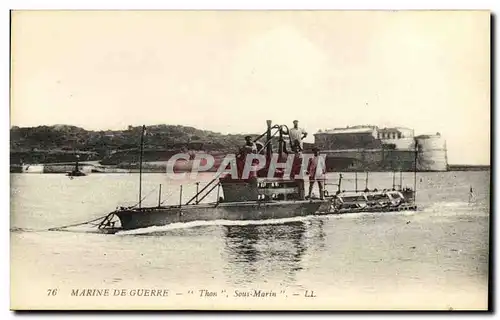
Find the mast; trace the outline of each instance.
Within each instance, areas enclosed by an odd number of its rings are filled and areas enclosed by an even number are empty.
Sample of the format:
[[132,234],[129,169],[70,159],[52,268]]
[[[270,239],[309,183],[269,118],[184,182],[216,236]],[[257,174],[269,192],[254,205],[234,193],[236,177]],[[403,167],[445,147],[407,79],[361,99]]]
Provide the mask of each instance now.
[[280,157],[284,151],[283,130],[281,125],[278,129],[279,131],[279,140],[278,153]]
[[141,208],[142,198],[142,172],[143,152],[144,134],[147,126],[143,125],[141,133],[140,146],[140,156],[139,163],[140,161],[139,168],[139,208]]
[[160,183],[159,187],[158,202],[158,207],[162,206],[161,205],[161,192],[162,186]]
[[267,161],[270,161],[272,155],[272,151],[271,138],[272,140],[271,134],[271,130],[272,120],[266,120],[267,125],[266,138],[267,149],[266,152]]
[[339,194],[341,191],[341,187],[342,175],[340,172],[339,176],[338,189]]
[[218,183],[217,186],[217,198],[216,202],[218,206],[219,203],[220,197],[220,183]]
[[414,138],[415,142],[415,148],[414,167],[414,181],[413,200],[414,204],[416,201],[416,187],[417,181],[416,183],[417,177],[417,170],[418,152],[418,143],[416,138]]
[[183,187],[184,186],[180,185],[180,189],[179,200],[179,209],[182,205],[182,197]]
[[358,182],[357,171],[355,171],[355,192],[359,191],[358,190],[357,185]]

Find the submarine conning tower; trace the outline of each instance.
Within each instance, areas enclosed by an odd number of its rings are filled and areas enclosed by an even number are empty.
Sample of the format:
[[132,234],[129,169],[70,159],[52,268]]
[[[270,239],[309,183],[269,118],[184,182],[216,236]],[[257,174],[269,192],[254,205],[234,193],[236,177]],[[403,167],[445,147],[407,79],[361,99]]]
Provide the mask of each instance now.
[[[238,178],[234,179],[229,176],[224,176],[219,179],[223,192],[225,202],[284,200],[305,200],[305,184],[303,179],[295,177],[297,167],[292,168],[290,172],[291,176],[285,176],[284,171],[273,169],[273,172],[269,172],[272,168],[270,164],[273,154],[276,150],[278,155],[282,156],[286,154],[285,147],[285,137],[289,132],[287,127],[283,125],[277,125],[273,126],[271,120],[266,120],[267,130],[253,141],[255,142],[262,138],[265,138],[264,150],[260,152],[265,154],[266,160],[266,165],[255,173],[255,175],[245,179],[241,177],[243,167],[246,162],[243,157],[238,168]],[[273,145],[272,140],[275,135],[279,135],[277,149],[273,151]],[[273,129],[277,129],[273,135],[272,131]]]

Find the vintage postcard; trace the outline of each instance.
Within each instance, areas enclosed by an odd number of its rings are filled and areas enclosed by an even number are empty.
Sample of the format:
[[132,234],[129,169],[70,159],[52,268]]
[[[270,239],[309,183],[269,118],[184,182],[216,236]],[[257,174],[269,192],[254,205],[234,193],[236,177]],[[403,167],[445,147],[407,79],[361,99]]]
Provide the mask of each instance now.
[[489,309],[490,193],[490,12],[486,11],[11,11],[10,228],[11,310],[485,310]]

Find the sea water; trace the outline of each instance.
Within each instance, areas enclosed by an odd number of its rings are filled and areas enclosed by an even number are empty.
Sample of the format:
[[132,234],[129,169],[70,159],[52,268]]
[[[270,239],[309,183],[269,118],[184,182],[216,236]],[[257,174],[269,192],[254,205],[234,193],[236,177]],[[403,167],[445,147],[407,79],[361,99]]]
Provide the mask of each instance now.
[[[488,292],[490,171],[464,172],[418,173],[416,179],[418,212],[366,213],[306,217],[264,221],[207,221],[184,223],[120,232],[113,235],[95,234],[95,228],[74,228],[68,231],[47,231],[47,229],[95,219],[112,211],[118,206],[133,205],[138,202],[139,174],[92,174],[72,179],[58,174],[11,174],[11,286],[13,302],[19,306],[38,307],[36,296],[48,296],[50,288],[60,288],[69,298],[71,289],[101,289],[154,290],[188,291],[194,296],[203,295],[203,291],[230,292],[229,297],[265,289],[274,294],[298,292],[302,296],[314,291],[320,302],[313,308],[332,309],[392,309],[396,308],[469,309],[487,308]],[[143,205],[158,205],[159,185],[162,185],[161,201],[167,204],[179,204],[181,184],[184,202],[194,195],[196,189],[194,180],[170,180],[164,174],[143,174],[142,186]],[[414,188],[414,174],[370,173],[368,188],[392,188],[393,183]],[[356,184],[352,173],[344,173],[342,189],[353,189]],[[82,301],[68,299],[60,307],[85,308]],[[212,179],[212,174],[202,174],[197,176],[201,187]],[[365,174],[358,174],[357,188],[365,189]],[[221,300],[212,300],[207,308],[222,306]],[[328,175],[333,183],[337,183],[338,174],[334,173]],[[300,308],[302,300],[296,300],[290,307]],[[176,308],[165,299],[165,308]],[[190,307],[196,309],[197,300],[191,300]],[[245,307],[250,307],[255,303],[247,299]],[[215,201],[215,193],[206,200]],[[134,307],[128,303],[120,308]],[[25,299],[27,292],[33,299]],[[336,185],[328,188],[335,192]]]

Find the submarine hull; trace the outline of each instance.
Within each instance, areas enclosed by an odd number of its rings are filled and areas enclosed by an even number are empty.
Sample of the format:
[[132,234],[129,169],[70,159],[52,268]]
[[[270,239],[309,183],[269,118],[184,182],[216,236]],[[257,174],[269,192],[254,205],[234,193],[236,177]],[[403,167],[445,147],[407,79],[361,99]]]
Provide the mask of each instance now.
[[252,201],[244,202],[240,202],[203,204],[180,206],[157,207],[134,209],[125,209],[116,211],[115,215],[119,218],[122,230],[126,230],[156,226],[168,225],[174,223],[198,221],[229,220],[237,221],[240,220],[260,220],[290,218],[310,215],[328,210],[330,201],[326,200],[306,200],[302,201],[257,202]]

